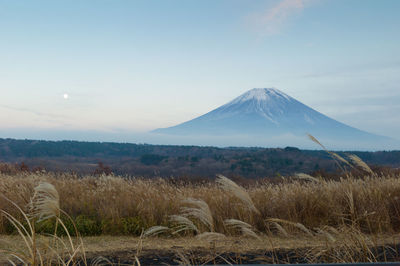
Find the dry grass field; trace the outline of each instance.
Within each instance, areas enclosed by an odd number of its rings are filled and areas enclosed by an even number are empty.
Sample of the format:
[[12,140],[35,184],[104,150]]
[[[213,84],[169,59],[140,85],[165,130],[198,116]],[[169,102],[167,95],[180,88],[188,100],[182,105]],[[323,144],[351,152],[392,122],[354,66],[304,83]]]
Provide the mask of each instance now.
[[[42,264],[33,251],[25,252],[21,246],[29,247],[33,242],[38,254],[50,247],[55,238],[66,246],[60,251],[54,252],[60,256],[57,264],[75,264],[85,259],[89,264],[99,263],[93,258],[106,257],[114,262],[137,264],[154,262],[177,263],[193,263],[320,262],[385,261],[398,260],[398,234],[400,230],[400,177],[396,174],[382,174],[370,172],[366,167],[364,177],[357,178],[345,173],[340,180],[326,180],[322,177],[311,177],[303,174],[272,183],[267,180],[261,180],[241,186],[222,176],[213,181],[206,181],[202,183],[172,182],[160,179],[125,178],[111,175],[78,177],[70,174],[36,173],[20,173],[13,175],[0,175],[0,208],[3,213],[0,219],[0,232],[3,242],[22,243],[14,247],[18,254],[24,254],[24,261],[35,259],[37,264]],[[28,242],[20,237],[25,234],[21,228],[27,228],[31,224],[34,232],[27,232]],[[9,217],[15,217],[15,221],[21,221],[19,232],[14,222]],[[41,257],[49,256],[52,252],[47,251]],[[5,250],[9,244],[0,245]],[[24,218],[24,213],[32,214]],[[70,261],[64,257],[75,258]]]

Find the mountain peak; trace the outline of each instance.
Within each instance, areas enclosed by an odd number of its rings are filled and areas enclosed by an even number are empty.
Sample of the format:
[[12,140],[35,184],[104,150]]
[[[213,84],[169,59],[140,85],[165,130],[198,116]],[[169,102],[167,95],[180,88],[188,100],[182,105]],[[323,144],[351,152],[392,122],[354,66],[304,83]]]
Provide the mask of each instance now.
[[[213,136],[236,139],[240,143],[242,137],[253,139],[266,138],[275,139],[279,139],[285,136],[291,136],[294,138],[305,138],[306,134],[310,133],[316,136],[322,141],[326,143],[341,143],[345,142],[356,145],[363,145],[366,143],[383,141],[383,137],[377,136],[357,129],[339,122],[322,114],[291,97],[279,90],[274,88],[256,88],[248,91],[224,105],[198,117],[175,126],[167,128],[154,130],[155,132],[180,136]],[[288,137],[286,145],[292,146],[296,146],[291,138]]]
[[260,101],[267,101],[275,99],[287,100],[291,101],[291,97],[279,90],[274,88],[254,88],[244,93],[238,97],[234,99],[231,103],[238,103],[247,101],[251,100]]

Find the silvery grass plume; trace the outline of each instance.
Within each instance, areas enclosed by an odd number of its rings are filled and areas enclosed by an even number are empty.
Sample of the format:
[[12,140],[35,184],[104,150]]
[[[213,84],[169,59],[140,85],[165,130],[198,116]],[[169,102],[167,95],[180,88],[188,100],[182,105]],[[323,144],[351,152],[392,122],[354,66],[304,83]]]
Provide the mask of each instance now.
[[310,236],[314,236],[314,234],[306,227],[302,224],[301,223],[297,223],[281,219],[277,218],[268,218],[270,219],[266,219],[266,221],[272,223],[272,224],[277,223],[286,224],[296,228]]
[[[14,258],[25,265],[49,265],[53,263],[55,257],[58,265],[71,265],[78,256],[82,257],[83,264],[86,265],[86,259],[82,239],[80,238],[81,243],[75,248],[70,234],[59,216],[62,211],[59,207],[59,196],[57,191],[54,186],[45,182],[43,182],[34,188],[34,194],[28,206],[31,212],[30,214],[25,213],[18,205],[3,196],[9,202],[22,214],[24,221],[20,222],[10,214],[1,209],[0,212],[4,214],[17,231],[19,235],[24,241],[28,254],[22,251],[7,252]],[[37,234],[35,230],[35,222],[41,221],[55,217],[56,223],[54,235],[47,235],[54,240],[46,243],[37,238]],[[67,235],[70,247],[60,238],[56,235],[57,229],[57,224],[61,225]],[[65,252],[62,257],[59,253],[58,247],[64,247]],[[71,219],[72,223],[75,228],[75,234],[80,235],[71,217],[62,212]],[[42,254],[46,254],[46,261]],[[11,260],[10,264],[15,265]]]
[[327,148],[322,144],[313,136],[311,134],[307,134],[310,140],[322,147],[324,151],[328,153],[334,160],[342,171],[344,171],[343,167],[341,166],[339,162],[341,162],[350,167],[350,168],[354,168],[349,162],[339,155],[337,153],[327,150]]
[[230,228],[238,230],[243,234],[241,235],[253,237],[259,239],[259,237],[254,231],[253,227],[249,224],[240,220],[234,219],[228,219],[224,220],[224,225]]
[[182,207],[181,210],[182,216],[189,218],[187,217],[189,217],[197,219],[202,223],[208,228],[210,232],[214,232],[214,222],[212,214],[210,209],[208,205],[205,201],[198,199],[190,198],[186,198],[183,202],[190,205],[192,205],[195,207]]
[[153,226],[144,231],[143,236],[144,237],[149,237],[158,235],[170,231],[170,228],[163,226]]
[[30,210],[30,216],[33,218],[37,218],[39,222],[51,218],[60,216],[60,211],[59,196],[58,192],[52,184],[46,182],[42,182],[34,188],[34,194],[28,206]]
[[172,215],[169,217],[169,221],[176,224],[176,227],[172,230],[174,230],[173,234],[176,234],[183,231],[194,231],[197,235],[199,232],[199,231],[197,227],[191,220],[184,216],[180,215]]
[[241,200],[245,205],[247,207],[251,210],[258,214],[261,214],[255,206],[251,198],[245,189],[241,187],[231,180],[226,177],[222,175],[217,175],[217,177],[218,177],[216,181],[222,188],[224,190],[231,193]]
[[[30,201],[28,205],[30,212],[29,216],[34,219],[38,220],[35,222],[38,222],[52,218],[56,218],[55,227],[53,238],[54,242],[60,242],[63,246],[69,250],[68,253],[69,258],[66,263],[61,263],[68,265],[74,261],[77,256],[81,256],[86,266],[86,257],[82,238],[81,238],[78,230],[73,220],[67,213],[63,212],[60,208],[60,203],[58,191],[56,189],[52,184],[46,182],[42,182],[34,188],[34,194]],[[74,227],[75,233],[78,237],[80,244],[77,246],[74,245],[71,235],[68,229],[60,217],[61,212],[72,222],[72,224]],[[57,237],[57,229],[59,224],[62,227],[67,236],[67,240],[69,244],[69,248],[67,246],[63,239]],[[50,246],[47,248],[52,249]]]
[[303,173],[296,173],[295,176],[296,177],[299,179],[315,182],[320,182],[320,180],[319,179],[307,174]]
[[272,222],[272,223],[277,230],[280,234],[286,237],[290,236],[289,235],[285,229],[278,223],[276,222]]
[[353,163],[357,166],[362,169],[366,172],[371,173],[369,174],[375,175],[375,174],[369,166],[360,158],[356,155],[354,154],[352,154],[348,156]]

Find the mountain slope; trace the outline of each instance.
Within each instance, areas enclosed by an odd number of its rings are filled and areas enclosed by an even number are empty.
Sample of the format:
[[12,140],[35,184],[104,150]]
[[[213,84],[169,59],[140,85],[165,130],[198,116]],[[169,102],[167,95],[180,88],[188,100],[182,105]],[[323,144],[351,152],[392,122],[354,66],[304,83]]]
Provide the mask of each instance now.
[[172,127],[159,129],[152,131],[155,133],[160,133],[168,135],[185,136],[203,135],[212,136],[231,136],[235,135],[273,137],[286,136],[293,136],[304,137],[308,132],[324,140],[329,141],[333,140],[342,141],[382,141],[387,140],[387,138],[368,133],[344,124],[328,117],[316,111],[284,93],[276,89],[252,89],[241,95],[230,102],[206,114],[194,119]]

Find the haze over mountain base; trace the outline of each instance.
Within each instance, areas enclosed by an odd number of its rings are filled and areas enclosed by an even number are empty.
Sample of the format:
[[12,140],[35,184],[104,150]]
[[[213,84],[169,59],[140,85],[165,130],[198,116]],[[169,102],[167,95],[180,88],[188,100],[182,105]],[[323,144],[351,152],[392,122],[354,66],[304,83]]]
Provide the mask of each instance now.
[[[32,131],[15,129],[13,130],[2,130],[0,133],[0,138],[28,139],[39,140],[51,140],[55,141],[64,140],[69,140],[99,142],[134,143],[141,144],[145,143],[149,144],[172,145],[206,146],[225,147],[256,147],[275,148],[296,147],[303,149],[319,150],[322,148],[314,143],[305,135],[301,136],[287,135],[276,137],[261,134],[249,136],[243,135],[219,136],[198,135],[186,136],[178,136],[155,133],[145,133],[126,131],[105,132],[99,131],[74,131],[52,130],[40,130]],[[400,141],[392,140],[369,142],[368,141],[355,143],[351,141],[339,140],[331,140],[319,137],[317,134],[313,134],[329,149],[334,150],[375,151],[384,150],[400,150]]]
[[[250,136],[246,135],[213,136],[205,135],[179,136],[164,135],[160,134],[154,135],[148,135],[149,143],[167,144],[186,145],[212,146],[221,147],[260,147],[273,148],[296,147],[302,149],[321,149],[321,147],[311,141],[306,135],[302,136],[297,136],[288,134],[280,136],[256,135],[255,134]],[[400,145],[398,141],[393,140],[367,141],[369,140],[353,142],[352,140],[347,140],[340,141],[335,139],[319,138],[315,135],[324,146],[331,150],[348,150],[367,151],[390,150],[396,150],[400,149]]]

